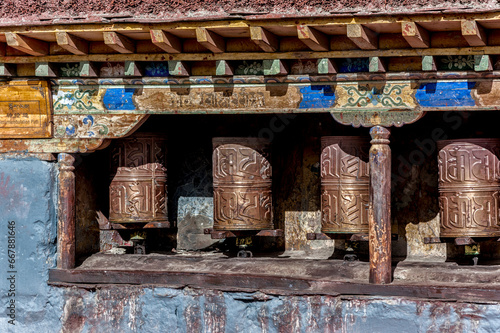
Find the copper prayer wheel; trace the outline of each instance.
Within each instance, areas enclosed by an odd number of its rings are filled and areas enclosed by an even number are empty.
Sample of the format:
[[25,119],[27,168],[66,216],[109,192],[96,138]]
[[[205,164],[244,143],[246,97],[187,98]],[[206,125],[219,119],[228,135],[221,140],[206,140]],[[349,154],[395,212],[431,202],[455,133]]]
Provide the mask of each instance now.
[[439,188],[440,197],[439,198],[441,223],[441,237],[500,237],[499,210],[499,192],[500,188],[499,175],[499,163],[500,139],[464,139],[462,140],[447,140],[438,142]]
[[369,189],[369,163],[368,163],[370,144],[369,138],[362,137],[336,136],[321,137],[321,189],[322,233],[368,233],[369,228],[368,221]]
[[264,139],[256,138],[213,138],[213,174],[214,196],[214,230],[260,230],[273,228],[271,177],[272,173],[270,161],[270,142]]
[[166,205],[167,201],[166,180],[166,139],[160,135],[144,133],[138,133],[130,137],[117,140],[112,151],[112,172],[110,188],[110,207],[109,220],[113,223],[133,223],[168,222]]

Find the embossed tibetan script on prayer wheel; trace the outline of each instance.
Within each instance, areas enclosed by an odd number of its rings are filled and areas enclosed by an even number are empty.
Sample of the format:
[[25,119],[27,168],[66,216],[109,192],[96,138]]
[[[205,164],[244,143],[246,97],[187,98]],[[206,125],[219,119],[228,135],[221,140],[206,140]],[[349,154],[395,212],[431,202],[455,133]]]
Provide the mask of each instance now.
[[270,142],[264,139],[256,138],[213,138],[213,173],[214,195],[214,230],[260,230],[273,228],[272,207],[271,177],[272,173],[270,161]]
[[368,221],[369,187],[369,165],[368,161],[370,145],[370,138],[358,137],[342,137],[330,136],[321,138],[321,187],[322,233],[368,233],[369,228]]
[[110,212],[109,220],[113,223],[135,223],[168,222],[166,205],[167,201],[166,180],[166,141],[164,137],[159,135],[143,133],[139,133],[127,138],[117,140],[112,151],[112,180],[110,186]]
[[499,165],[500,139],[464,139],[462,140],[447,140],[438,142],[439,153],[438,157],[439,171],[439,181],[441,225],[441,237],[495,237],[500,236],[499,209],[500,184],[499,177]]

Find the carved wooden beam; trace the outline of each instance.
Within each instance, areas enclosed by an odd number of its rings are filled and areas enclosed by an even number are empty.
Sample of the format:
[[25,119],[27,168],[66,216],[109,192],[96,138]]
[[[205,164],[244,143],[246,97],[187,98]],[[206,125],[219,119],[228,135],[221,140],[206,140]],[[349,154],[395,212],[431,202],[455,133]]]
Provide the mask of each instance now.
[[378,48],[378,38],[376,33],[360,24],[347,24],[347,37],[357,45],[360,49],[367,50],[374,50]]
[[315,51],[329,51],[329,37],[325,34],[315,29],[305,25],[298,25],[297,28],[298,38],[312,50]]
[[87,55],[89,51],[89,45],[88,41],[84,40],[65,32],[56,32],[56,36],[57,44],[61,47],[70,52],[77,55]]
[[268,52],[276,52],[279,48],[279,39],[273,34],[267,30],[266,30],[261,27],[250,27],[251,40],[259,46],[263,51]]
[[430,37],[428,31],[414,22],[402,22],[402,34],[406,41],[414,48],[430,48]]
[[71,269],[75,267],[75,250],[76,246],[75,237],[75,188],[75,177],[73,164],[75,159],[72,155],[64,153],[58,154],[59,170],[58,178],[59,182],[58,192],[58,225],[57,240],[58,244],[57,249],[57,267],[60,269]]
[[391,282],[391,274],[392,270],[391,255],[391,150],[389,146],[389,130],[381,126],[375,126],[370,131],[372,145],[369,154],[370,176],[370,197],[369,222],[369,247],[370,263],[369,282],[376,284],[387,284]]
[[129,54],[135,52],[135,45],[133,41],[126,37],[122,35],[115,32],[103,32],[104,39],[104,43],[115,50],[120,53]]
[[49,54],[49,43],[29,37],[24,36],[16,33],[6,32],[5,34],[7,45],[28,54],[35,56],[44,56]]
[[487,35],[485,29],[481,26],[474,20],[461,20],[461,29],[462,35],[467,41],[470,46],[487,46]]
[[332,59],[327,58],[317,59],[318,73],[319,74],[334,74],[338,72],[338,69],[336,64],[334,60]]
[[214,53],[223,53],[225,50],[225,42],[224,38],[217,34],[205,28],[201,27],[196,27],[196,33],[197,41],[202,45]]
[[168,53],[182,53],[182,41],[177,37],[169,33],[162,30],[150,30],[150,34],[153,45],[154,44]]

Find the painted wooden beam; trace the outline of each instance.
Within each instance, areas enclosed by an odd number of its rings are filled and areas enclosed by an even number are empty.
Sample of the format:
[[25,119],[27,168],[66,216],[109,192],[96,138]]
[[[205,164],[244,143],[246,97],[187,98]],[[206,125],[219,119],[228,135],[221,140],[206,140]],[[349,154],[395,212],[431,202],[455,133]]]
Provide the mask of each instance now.
[[264,70],[263,71],[264,75],[284,75],[288,74],[288,70],[286,65],[283,61],[278,59],[273,59],[275,60],[263,60],[263,66]]
[[5,56],[6,54],[6,50],[7,44],[5,43],[0,42],[0,56]]
[[94,63],[87,61],[84,61],[80,62],[80,71],[79,75],[83,77],[97,77],[99,73],[99,70],[95,64],[96,63]]
[[88,54],[89,50],[89,42],[65,32],[56,32],[56,40],[58,45],[68,51],[74,54],[79,55],[84,55]]
[[474,58],[475,61],[474,66],[474,70],[477,71],[491,71],[493,68],[491,58],[489,55],[475,55]]
[[402,34],[406,41],[414,48],[430,48],[430,36],[428,31],[414,22],[402,22]]
[[317,30],[306,25],[298,25],[297,28],[298,38],[312,50],[315,51],[329,51],[329,37],[325,34]]
[[5,34],[7,45],[11,47],[33,56],[45,56],[49,54],[49,43],[29,37],[28,37],[15,33],[6,32]]
[[279,48],[279,39],[273,34],[267,30],[260,27],[250,27],[250,32],[251,40],[259,46],[263,51],[268,52],[276,52]]
[[386,65],[387,67],[385,59],[383,59],[379,57],[369,57],[369,72],[386,72],[387,70]]
[[5,76],[9,77],[12,76],[16,76],[17,70],[17,69],[16,65],[12,64],[0,63],[0,76]]
[[357,45],[360,49],[367,50],[373,50],[378,49],[378,38],[376,33],[371,30],[360,24],[347,24],[347,37]]
[[143,75],[143,71],[141,67],[137,62],[133,61],[125,61],[124,68],[124,75],[127,76],[141,76]]
[[35,65],[35,76],[40,77],[54,77],[58,76],[57,74],[57,70],[54,66],[54,65],[48,62],[36,62]]
[[104,39],[104,43],[108,46],[112,48],[120,53],[129,54],[135,52],[135,45],[133,41],[126,37],[122,35],[115,32],[103,32]]
[[166,32],[162,30],[150,30],[150,34],[153,45],[154,44],[168,53],[182,53],[182,41],[177,37],[170,33]]
[[235,75],[234,74],[234,70],[233,66],[230,65],[228,61],[224,60],[219,60],[217,61],[216,62],[216,75],[225,76]]
[[423,56],[422,59],[422,71],[436,71],[437,69],[437,68],[434,56]]
[[317,60],[318,72],[318,74],[334,74],[338,72],[338,68],[337,65],[333,59],[326,58],[322,58]]
[[196,27],[196,33],[197,41],[202,45],[214,53],[223,53],[225,50],[225,42],[224,38],[217,34],[205,28],[201,27]]
[[190,75],[189,71],[189,67],[187,63],[183,61],[172,61],[168,60],[168,66],[169,74],[173,76],[188,76]]
[[467,41],[470,46],[487,46],[487,35],[485,29],[481,26],[474,20],[461,20],[461,29],[462,35]]

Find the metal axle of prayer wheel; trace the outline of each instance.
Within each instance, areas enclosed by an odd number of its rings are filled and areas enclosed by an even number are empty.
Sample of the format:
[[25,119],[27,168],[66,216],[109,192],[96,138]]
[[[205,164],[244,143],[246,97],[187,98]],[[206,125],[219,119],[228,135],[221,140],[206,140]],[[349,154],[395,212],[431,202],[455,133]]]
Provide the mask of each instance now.
[[[146,133],[137,133],[132,136],[118,140],[114,144],[112,151],[111,164],[110,204],[109,219],[111,229],[126,230],[130,231],[139,229],[166,228],[170,227],[167,214],[167,192],[166,183],[167,179],[166,170],[166,139],[161,135]],[[144,253],[146,248],[145,242],[147,233],[142,232],[140,237],[131,238],[134,244],[134,252]]]
[[212,229],[205,229],[205,234],[211,234],[212,239],[219,239],[237,237],[236,242],[240,249],[238,257],[248,257],[253,255],[247,248],[252,243],[249,237],[258,236],[280,237],[284,232],[280,229],[274,229],[273,218],[272,193],[272,169],[270,161],[270,141],[258,138],[219,137],[213,139],[213,174],[214,196],[214,224]]
[[439,190],[439,200],[441,224],[440,229],[440,237],[431,237],[424,239],[425,243],[453,242],[459,246],[465,246],[465,254],[473,256],[476,265],[480,251],[480,246],[479,242],[492,239],[497,239],[500,235],[499,207],[500,193],[500,139],[478,139],[445,140],[438,142]]
[[306,235],[309,240],[320,239],[346,239],[346,254],[343,260],[357,260],[356,251],[359,247],[359,241],[368,241],[369,226],[368,221],[369,191],[369,157],[370,141],[369,137],[327,136],[321,138],[321,195],[322,233],[310,233]]

